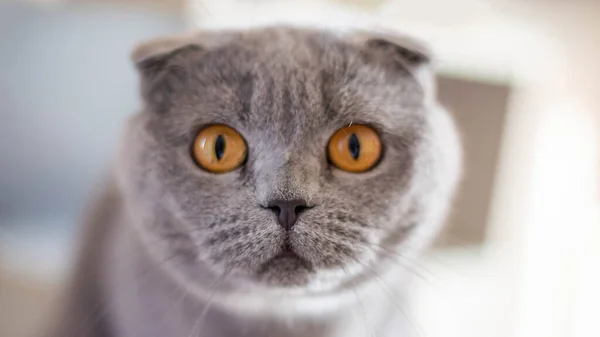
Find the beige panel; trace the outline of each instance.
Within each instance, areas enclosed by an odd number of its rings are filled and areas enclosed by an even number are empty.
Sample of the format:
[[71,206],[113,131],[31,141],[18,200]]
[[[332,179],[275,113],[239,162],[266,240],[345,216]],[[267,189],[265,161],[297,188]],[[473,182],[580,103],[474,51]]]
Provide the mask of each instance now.
[[465,164],[464,177],[446,230],[439,240],[441,245],[474,245],[482,243],[485,235],[491,196],[496,169],[498,162],[499,150],[510,89],[506,86],[447,77],[440,77],[439,82],[439,97],[441,101],[452,113],[460,130],[465,151]]

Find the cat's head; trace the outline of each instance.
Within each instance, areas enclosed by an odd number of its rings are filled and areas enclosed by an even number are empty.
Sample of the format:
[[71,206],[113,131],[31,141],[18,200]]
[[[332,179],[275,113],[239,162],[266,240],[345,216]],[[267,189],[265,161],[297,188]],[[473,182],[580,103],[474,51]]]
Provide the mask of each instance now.
[[407,39],[359,33],[341,34],[279,27],[240,32],[206,32],[154,41],[139,47],[132,56],[141,76],[144,110],[131,119],[124,140],[119,169],[120,182],[134,223],[151,254],[159,260],[168,260],[171,272],[188,283],[226,279],[229,286],[322,293],[346,287],[390,268],[402,268],[397,253],[411,255],[422,249],[439,228],[460,173],[460,152],[456,132],[448,114],[436,104],[434,79],[428,55]]

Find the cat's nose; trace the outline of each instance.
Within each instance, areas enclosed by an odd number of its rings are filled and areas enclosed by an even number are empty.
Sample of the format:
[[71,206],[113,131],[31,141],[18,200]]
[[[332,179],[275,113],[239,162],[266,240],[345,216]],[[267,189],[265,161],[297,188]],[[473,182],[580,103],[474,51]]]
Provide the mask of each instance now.
[[308,208],[305,200],[301,199],[297,199],[295,200],[273,200],[268,203],[268,208],[272,210],[276,214],[278,218],[278,223],[287,231],[291,230],[296,223],[300,213]]

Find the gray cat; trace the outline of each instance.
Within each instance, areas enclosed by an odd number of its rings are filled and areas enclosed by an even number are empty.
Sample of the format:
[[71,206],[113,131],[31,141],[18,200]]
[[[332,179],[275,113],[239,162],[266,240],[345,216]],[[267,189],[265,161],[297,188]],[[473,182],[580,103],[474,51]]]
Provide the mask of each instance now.
[[53,337],[231,337],[235,336],[388,337],[407,336],[418,329],[408,316],[401,299],[415,259],[440,229],[460,175],[461,155],[458,137],[450,116],[436,103],[435,82],[429,55],[410,38],[355,32],[329,32],[296,28],[274,27],[242,31],[204,32],[152,41],[137,48],[132,57],[140,74],[144,109],[128,121],[114,174],[95,207],[65,305],[53,331]]

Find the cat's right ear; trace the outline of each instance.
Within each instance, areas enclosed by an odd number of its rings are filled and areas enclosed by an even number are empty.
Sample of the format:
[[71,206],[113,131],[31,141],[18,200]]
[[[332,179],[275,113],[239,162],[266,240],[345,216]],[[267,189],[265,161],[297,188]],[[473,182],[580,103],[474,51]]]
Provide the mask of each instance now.
[[370,55],[377,59],[382,60],[387,64],[400,65],[404,70],[408,71],[422,88],[427,99],[435,100],[436,94],[436,80],[431,50],[426,44],[419,40],[396,31],[389,31],[380,29],[376,31],[366,31],[358,30],[353,32],[348,38],[354,44],[360,46],[365,53]]
[[192,59],[188,56],[195,53],[201,53],[203,50],[196,37],[189,35],[177,35],[179,36],[166,37],[145,42],[137,46],[131,54],[131,58],[141,78],[141,89],[143,98],[147,103],[161,108],[167,103],[169,98],[173,92],[187,83],[189,75],[186,65],[186,60]]

